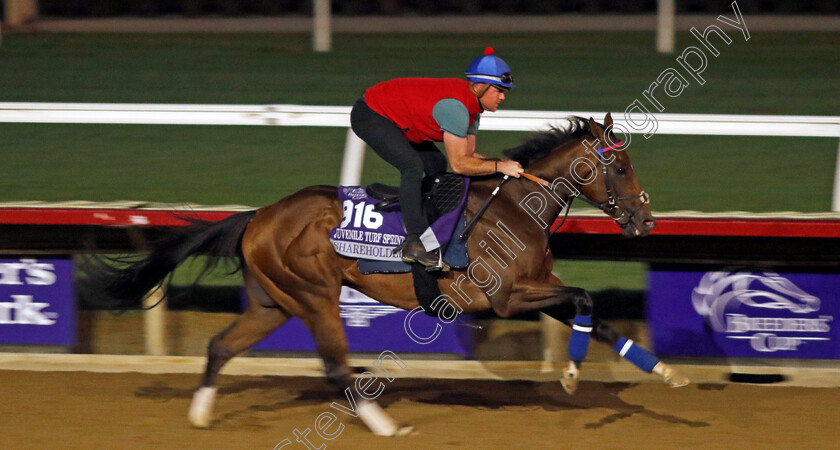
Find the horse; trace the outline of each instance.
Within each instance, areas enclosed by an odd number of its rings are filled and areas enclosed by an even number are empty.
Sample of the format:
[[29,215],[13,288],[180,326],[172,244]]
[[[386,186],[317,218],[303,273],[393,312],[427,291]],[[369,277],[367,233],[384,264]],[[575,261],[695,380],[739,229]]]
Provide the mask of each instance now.
[[[607,345],[644,370],[658,374],[672,387],[687,385],[690,381],[592,315],[592,298],[583,288],[567,286],[552,273],[553,262],[548,227],[572,199],[582,195],[614,219],[626,237],[644,237],[656,226],[647,195],[641,188],[627,152],[616,146],[620,142],[612,132],[612,119],[609,113],[602,124],[579,117],[568,117],[570,126],[539,132],[503,154],[520,163],[530,177],[512,178],[500,185],[501,175],[472,178],[466,204],[468,218],[483,210],[467,239],[468,254],[479,255],[466,270],[441,273],[437,281],[444,301],[437,303],[449,313],[475,313],[492,309],[501,319],[539,310],[573,328],[568,366],[562,372],[562,385],[570,395],[575,392],[590,336]],[[337,254],[329,240],[330,232],[342,222],[343,212],[335,187],[319,185],[304,188],[268,206],[232,215],[218,222],[197,221],[156,242],[147,256],[125,267],[112,267],[99,288],[110,298],[138,302],[189,256],[205,253],[213,258],[233,258],[241,271],[248,303],[240,317],[210,340],[206,368],[187,415],[191,424],[201,428],[210,427],[219,371],[230,359],[259,342],[292,317],[299,317],[315,340],[328,381],[345,394],[355,379],[347,359],[348,347],[340,315],[339,296],[342,286],[349,286],[381,302],[406,310],[418,309],[419,303],[409,286],[413,286],[412,274],[361,274],[355,260]],[[394,435],[403,432],[374,400],[359,402],[359,415],[375,434]],[[508,251],[490,251],[483,237],[506,234]],[[501,270],[491,267],[492,260]]]

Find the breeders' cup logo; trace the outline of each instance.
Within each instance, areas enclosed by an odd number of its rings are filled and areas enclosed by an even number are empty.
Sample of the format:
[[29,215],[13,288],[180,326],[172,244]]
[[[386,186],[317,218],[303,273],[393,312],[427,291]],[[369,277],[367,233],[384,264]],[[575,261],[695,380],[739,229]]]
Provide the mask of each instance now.
[[[706,272],[692,293],[692,303],[696,312],[702,316],[714,331],[726,334],[727,339],[748,339],[752,348],[759,352],[793,351],[807,341],[821,341],[830,339],[819,335],[831,332],[829,323],[833,316],[803,317],[820,310],[820,298],[809,294],[781,275],[770,272],[753,273],[749,272]],[[765,311],[787,312],[789,317],[760,317],[746,314],[755,311],[755,315]],[[785,332],[786,336],[780,336],[776,334]],[[743,313],[726,312],[736,310]]]
[[348,187],[343,189],[344,193],[347,198],[355,200],[363,199],[368,197],[366,191],[364,187]]
[[726,332],[729,328],[725,323],[725,311],[730,304],[741,304],[753,307],[778,310],[788,310],[794,313],[805,314],[819,310],[820,299],[808,294],[787,279],[774,273],[755,274],[740,272],[731,273],[725,272],[707,272],[692,292],[692,302],[696,311],[705,317],[715,331]]
[[382,304],[375,300],[355,290],[346,287],[342,287],[340,299],[340,316],[346,319],[347,326],[354,327],[370,327],[370,320],[401,311],[400,309],[392,306]]

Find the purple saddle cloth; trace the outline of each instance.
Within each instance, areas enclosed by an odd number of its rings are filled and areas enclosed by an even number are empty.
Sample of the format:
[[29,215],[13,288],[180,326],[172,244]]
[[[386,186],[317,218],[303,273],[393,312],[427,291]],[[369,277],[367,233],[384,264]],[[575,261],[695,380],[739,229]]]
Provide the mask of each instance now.
[[[401,251],[394,251],[405,240],[400,211],[380,211],[375,208],[382,200],[369,196],[364,186],[339,186],[338,195],[344,211],[342,223],[331,231],[330,240],[336,252],[344,256],[359,259],[359,267],[362,273],[389,273],[410,271],[410,265],[402,262]],[[465,177],[463,191],[456,206],[439,217],[430,227],[433,237],[444,252],[444,259],[454,268],[466,267],[468,260],[466,253],[466,239],[458,239],[465,226],[465,211],[466,196],[469,186],[469,179]],[[431,237],[424,234],[424,239]]]

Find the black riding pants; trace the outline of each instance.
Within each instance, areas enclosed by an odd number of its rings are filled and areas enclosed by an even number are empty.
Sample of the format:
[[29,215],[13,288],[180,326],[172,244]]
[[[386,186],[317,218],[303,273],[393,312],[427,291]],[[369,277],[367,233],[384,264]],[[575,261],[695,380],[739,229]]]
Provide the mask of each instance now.
[[404,227],[409,239],[417,239],[429,226],[421,207],[421,187],[424,174],[431,175],[445,172],[447,167],[447,159],[434,143],[429,141],[418,144],[408,141],[401,131],[394,123],[374,112],[361,97],[354,105],[351,112],[351,124],[353,131],[373,149],[382,158],[400,171],[400,202]]

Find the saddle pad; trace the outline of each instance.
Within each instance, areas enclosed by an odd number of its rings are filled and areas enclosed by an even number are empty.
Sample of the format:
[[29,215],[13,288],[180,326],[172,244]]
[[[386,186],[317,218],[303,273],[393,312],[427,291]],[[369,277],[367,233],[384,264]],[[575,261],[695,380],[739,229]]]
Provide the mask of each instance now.
[[[454,270],[463,270],[467,268],[470,262],[467,247],[467,237],[460,238],[466,228],[466,211],[463,211],[448,246],[445,246],[444,261]],[[400,261],[381,261],[366,259],[358,259],[358,268],[361,274],[388,273],[407,273],[411,271],[411,265]]]
[[[394,253],[394,249],[404,242],[405,238],[400,211],[376,211],[374,207],[382,201],[369,196],[363,186],[339,186],[338,195],[344,211],[342,223],[331,232],[330,240],[337,253],[347,257],[377,260],[403,262],[400,250]],[[430,226],[432,234],[442,248],[449,242],[463,212],[469,184],[466,179],[459,206],[444,214]]]

